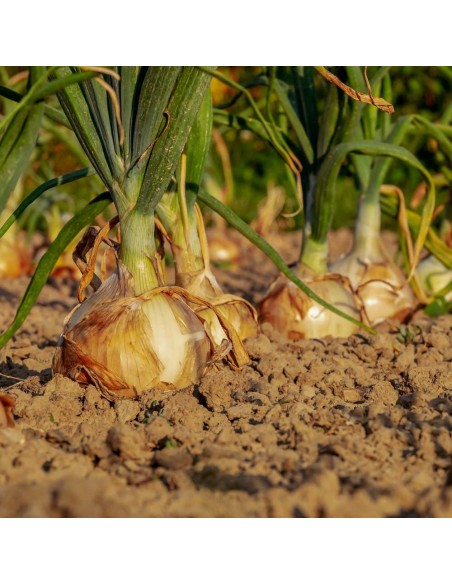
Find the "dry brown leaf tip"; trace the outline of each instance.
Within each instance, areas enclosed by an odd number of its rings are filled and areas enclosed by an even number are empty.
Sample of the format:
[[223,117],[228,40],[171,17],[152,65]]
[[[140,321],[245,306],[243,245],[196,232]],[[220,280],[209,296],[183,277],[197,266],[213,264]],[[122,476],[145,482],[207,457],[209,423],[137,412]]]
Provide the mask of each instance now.
[[388,114],[394,114],[394,106],[382,98],[373,96],[371,91],[369,82],[365,73],[366,84],[368,88],[369,94],[363,93],[343,83],[339,78],[324,67],[315,67],[318,73],[325,79],[336,86],[354,100],[369,104],[374,106]]

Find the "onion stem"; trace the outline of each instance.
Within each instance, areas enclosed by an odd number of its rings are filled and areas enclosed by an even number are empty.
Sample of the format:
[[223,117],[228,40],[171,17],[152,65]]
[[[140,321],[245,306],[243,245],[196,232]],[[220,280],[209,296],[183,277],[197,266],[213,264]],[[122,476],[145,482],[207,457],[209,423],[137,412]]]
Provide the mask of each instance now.
[[376,199],[368,193],[360,197],[358,211],[358,215],[355,227],[355,233],[353,247],[354,251],[359,251],[360,256],[369,258],[380,255],[381,210],[378,195]]
[[313,272],[317,274],[323,274],[328,271],[327,264],[327,258],[328,250],[327,241],[321,241],[323,242],[316,241],[309,235],[307,235],[305,231],[302,244],[301,261],[298,270],[298,275],[301,275],[304,266],[308,268]]
[[153,288],[163,284],[159,277],[157,252],[154,237],[155,223],[153,214],[144,214],[137,210],[132,210],[121,219],[121,234],[120,257],[121,261],[127,268],[134,278],[135,294],[141,294]]

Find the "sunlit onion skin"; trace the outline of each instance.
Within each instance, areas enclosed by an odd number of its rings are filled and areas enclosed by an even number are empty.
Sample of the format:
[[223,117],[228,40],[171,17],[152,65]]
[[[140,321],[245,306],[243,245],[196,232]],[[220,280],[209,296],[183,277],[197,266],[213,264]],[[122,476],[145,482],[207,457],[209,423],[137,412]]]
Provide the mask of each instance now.
[[365,314],[370,325],[374,326],[386,320],[398,323],[406,321],[413,313],[417,304],[414,294],[406,280],[402,270],[393,263],[384,251],[381,240],[381,214],[378,200],[374,201],[368,197],[362,196],[360,200],[357,222],[355,226],[354,243],[351,252],[334,263],[330,267],[331,271],[338,273],[348,278],[354,290],[363,304]]
[[[229,321],[231,325],[237,333],[240,340],[243,340],[257,336],[258,332],[258,323],[257,312],[251,304],[235,295],[223,294],[209,301],[214,305],[220,314]],[[218,320],[210,308],[201,308],[196,311],[198,315],[208,323],[207,325],[217,344],[221,343],[225,336],[225,334],[218,325]]]
[[[310,298],[300,289],[284,276],[280,275],[274,282],[265,298],[261,301],[259,309],[261,323],[269,323],[278,331],[293,340],[325,337],[330,335],[337,337],[347,337],[358,330],[357,326],[321,306]],[[317,275],[312,274],[308,277],[304,276],[303,280],[310,289],[327,302],[360,321],[360,311],[355,301],[353,293],[348,288],[345,279],[333,274]]]
[[[184,288],[194,295],[204,298],[214,305],[223,316],[229,321],[236,331],[239,337],[242,341],[248,338],[255,337],[258,333],[258,320],[257,313],[253,306],[245,300],[235,295],[223,293],[221,288],[212,272],[206,268],[195,274],[189,274],[176,272],[176,284]],[[213,321],[214,329],[218,327],[218,323],[214,313],[209,316],[210,308],[200,308],[195,311],[209,323]],[[217,333],[213,333],[218,342],[218,335],[223,333],[218,329]]]
[[402,271],[390,261],[384,258],[383,254],[377,250],[363,254],[356,250],[332,264],[331,270],[348,278],[363,304],[366,316],[371,325],[375,325],[384,321],[403,322],[407,320],[414,311],[416,304],[416,299]]
[[[202,215],[197,205],[195,209],[196,217],[196,223],[192,222],[190,226],[193,232],[190,239],[192,245],[192,253],[188,254],[186,244],[177,245],[173,240],[172,247],[176,268],[176,285],[180,286],[196,296],[206,299],[210,304],[214,305],[220,314],[229,321],[242,341],[258,334],[258,325],[257,312],[249,302],[235,295],[225,294],[210,268],[211,251],[208,245]],[[217,318],[210,308],[198,308],[197,312],[205,321],[217,341],[222,332],[218,326]],[[193,253],[196,248],[198,253]]]
[[[444,264],[433,255],[429,255],[418,264],[416,271],[423,289],[430,295],[436,295],[450,284],[452,280],[452,273]],[[447,301],[452,301],[452,291],[449,291],[445,297]]]
[[109,399],[136,397],[148,389],[181,389],[199,381],[214,352],[214,346],[205,329],[202,321],[183,299],[176,295],[164,293],[137,296],[129,295],[127,284],[114,273],[91,297],[76,308],[67,321],[53,360],[53,371],[69,377],[80,383],[96,385]]

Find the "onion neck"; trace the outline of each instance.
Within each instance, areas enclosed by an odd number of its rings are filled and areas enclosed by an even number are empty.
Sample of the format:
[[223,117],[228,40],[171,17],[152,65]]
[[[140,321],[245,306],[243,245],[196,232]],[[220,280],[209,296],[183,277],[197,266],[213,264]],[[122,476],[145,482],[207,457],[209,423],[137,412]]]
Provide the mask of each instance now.
[[198,234],[196,217],[194,213],[190,213],[186,226],[182,221],[178,221],[172,226],[171,233],[171,238],[173,243],[172,247],[176,268],[178,274],[193,274],[206,268],[202,252]]
[[303,271],[303,265],[316,274],[323,274],[328,271],[327,264],[328,247],[327,240],[323,241],[315,241],[309,233],[309,224],[307,223],[304,231],[300,261],[300,266],[297,271]]
[[381,233],[381,211],[378,199],[369,195],[362,195],[360,200],[353,247],[353,252],[358,254],[361,258],[377,260],[381,257],[380,245]]
[[304,199],[305,215],[305,221],[303,229],[303,235],[299,266],[297,270],[299,276],[302,278],[307,268],[315,274],[323,274],[328,271],[327,262],[328,250],[327,233],[323,236],[314,239],[313,234],[313,224],[316,218],[314,209],[315,201],[316,176],[312,173],[309,177],[309,184],[306,195]]
[[158,275],[158,256],[155,243],[154,234],[154,214],[145,214],[133,209],[120,218],[121,235],[120,254],[120,259],[132,275],[134,280],[135,294],[139,295],[163,284]]
[[173,255],[176,266],[176,284],[204,298],[211,299],[223,293],[211,270],[208,244],[201,215],[197,216],[195,207],[187,214],[185,223],[177,222],[173,227],[171,234]]

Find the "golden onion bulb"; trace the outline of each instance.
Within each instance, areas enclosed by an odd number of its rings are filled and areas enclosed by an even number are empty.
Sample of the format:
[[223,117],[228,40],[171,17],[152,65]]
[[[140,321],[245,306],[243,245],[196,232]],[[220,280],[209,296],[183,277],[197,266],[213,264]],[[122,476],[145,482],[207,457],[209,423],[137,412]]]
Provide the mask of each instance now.
[[385,320],[404,322],[413,312],[416,305],[416,299],[402,271],[389,260],[384,258],[381,252],[375,251],[371,254],[361,254],[354,251],[340,259],[331,266],[331,270],[348,278],[353,288],[362,302],[366,316],[371,326],[375,325]]
[[[223,317],[227,319],[235,330],[242,341],[258,334],[258,322],[257,313],[255,309],[250,303],[236,295],[228,294],[224,294],[214,275],[209,268],[205,268],[195,273],[190,274],[176,273],[176,284],[184,288],[194,295],[206,299],[211,305],[215,306],[217,310]],[[211,330],[214,337],[218,340],[220,335],[224,335],[224,330],[222,333],[220,324],[216,315],[208,306],[197,308],[196,312],[204,319]]]
[[[159,288],[138,296],[130,295],[124,278],[113,273],[92,296],[78,306],[68,318],[53,360],[53,371],[67,376],[81,383],[94,383],[108,398],[134,397],[149,389],[181,389],[199,381],[207,366],[214,358],[219,345],[209,333],[202,320],[184,297],[184,291],[174,287]],[[237,361],[239,366],[248,360],[245,352]],[[235,344],[228,342],[229,350]],[[228,338],[228,334],[223,332],[223,338]]]
[[[284,276],[280,275],[271,286],[269,291],[260,304],[260,322],[269,323],[278,331],[293,340],[324,337],[330,335],[337,337],[347,337],[358,330],[358,326],[325,308],[310,298],[299,288]],[[360,310],[357,305],[352,291],[348,288],[346,280],[335,274],[311,275],[302,279],[310,289],[327,302],[360,321]]]

